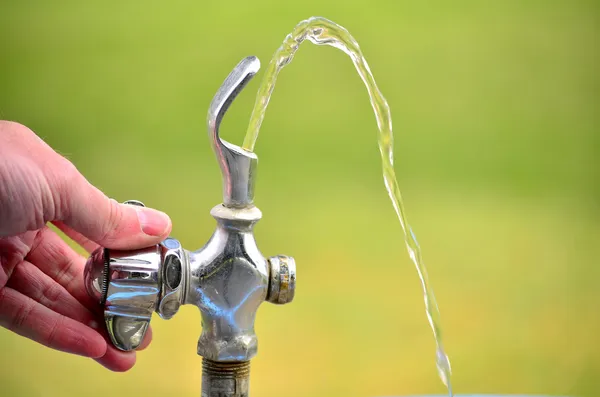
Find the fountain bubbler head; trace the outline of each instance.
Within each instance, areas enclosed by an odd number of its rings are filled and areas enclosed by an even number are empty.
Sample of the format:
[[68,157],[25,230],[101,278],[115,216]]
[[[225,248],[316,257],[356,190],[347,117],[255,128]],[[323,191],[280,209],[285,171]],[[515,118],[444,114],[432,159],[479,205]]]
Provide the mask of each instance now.
[[219,127],[225,113],[237,95],[253,77],[260,68],[260,61],[253,55],[242,60],[233,70],[226,79],[214,97],[209,108],[207,124],[210,140],[220,166],[223,178],[223,204],[228,207],[242,208],[253,204],[255,173],[258,157],[254,154],[219,138]]

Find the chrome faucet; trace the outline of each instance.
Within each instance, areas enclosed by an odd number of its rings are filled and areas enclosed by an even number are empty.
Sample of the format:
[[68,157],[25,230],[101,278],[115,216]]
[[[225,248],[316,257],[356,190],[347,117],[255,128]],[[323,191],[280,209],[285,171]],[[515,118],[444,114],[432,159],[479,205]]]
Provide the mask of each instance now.
[[[139,250],[121,251],[98,248],[88,259],[85,270],[85,282],[88,293],[103,306],[106,327],[112,343],[121,350],[130,351],[140,346],[155,310],[164,320],[175,316],[181,304],[192,304],[200,309],[202,320],[202,332],[197,345],[197,353],[203,357],[202,397],[249,397],[249,362],[257,354],[257,338],[253,329],[258,306],[265,300],[277,304],[283,304],[293,301],[296,281],[295,259],[285,256],[263,257],[258,248],[253,233],[254,226],[261,217],[261,211],[253,205],[255,175],[258,157],[254,154],[219,138],[219,125],[231,102],[260,68],[259,60],[255,57],[246,57],[234,68],[215,95],[208,112],[208,127],[209,137],[223,175],[223,202],[212,209],[211,214],[217,221],[216,230],[205,246],[194,252],[183,249],[178,241],[169,237],[158,245]],[[144,205],[137,201],[127,201],[132,205]]]

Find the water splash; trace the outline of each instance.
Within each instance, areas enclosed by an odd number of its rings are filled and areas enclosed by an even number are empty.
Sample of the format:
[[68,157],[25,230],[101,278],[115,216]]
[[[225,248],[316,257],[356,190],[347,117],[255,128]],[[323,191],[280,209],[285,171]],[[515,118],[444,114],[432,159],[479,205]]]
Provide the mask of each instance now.
[[447,388],[450,396],[453,394],[450,380],[451,372],[450,362],[442,343],[439,309],[432,289],[430,285],[427,272],[416,237],[407,221],[401,194],[393,166],[393,141],[392,120],[389,106],[378,87],[367,62],[360,49],[359,45],[346,29],[327,19],[320,17],[312,17],[299,23],[287,37],[271,59],[258,91],[255,104],[243,146],[245,150],[253,151],[265,113],[280,71],[293,60],[295,54],[301,44],[307,39],[314,44],[332,46],[346,53],[351,59],[368,92],[379,130],[378,142],[382,163],[384,183],[403,231],[406,246],[411,260],[415,266],[421,282],[428,321],[434,334],[436,345],[436,363],[440,378]]

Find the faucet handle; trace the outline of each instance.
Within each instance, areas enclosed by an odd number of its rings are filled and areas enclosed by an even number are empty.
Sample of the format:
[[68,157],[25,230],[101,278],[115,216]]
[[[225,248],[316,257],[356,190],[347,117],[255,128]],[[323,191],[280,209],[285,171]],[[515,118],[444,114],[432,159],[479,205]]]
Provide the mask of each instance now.
[[[101,247],[92,253],[86,264],[84,275],[85,285],[88,292],[103,308],[105,324],[112,343],[120,350],[129,351],[136,349],[141,344],[148,329],[153,312],[157,311],[162,318],[169,319],[177,312],[181,304],[185,274],[186,254],[178,241],[172,238],[168,238],[159,244],[138,250],[112,250]],[[138,202],[125,202],[134,205],[144,205]]]
[[93,252],[87,262],[84,274],[86,287],[90,295],[98,300],[103,309],[105,324],[112,343],[121,350],[128,351],[136,349],[141,343],[148,328],[151,317],[157,305],[160,290],[159,283],[159,275],[161,260],[158,245],[140,250],[130,251],[110,250],[102,247]]

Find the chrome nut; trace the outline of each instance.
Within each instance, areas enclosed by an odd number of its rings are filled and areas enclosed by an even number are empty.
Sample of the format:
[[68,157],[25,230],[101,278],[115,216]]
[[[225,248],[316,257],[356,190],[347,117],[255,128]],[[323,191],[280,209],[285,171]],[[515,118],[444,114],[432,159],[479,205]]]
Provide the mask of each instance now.
[[296,276],[296,267],[294,258],[281,255],[268,258],[268,260],[270,271],[269,286],[267,300],[272,303],[279,304],[285,304],[291,302],[293,299],[295,294]]

